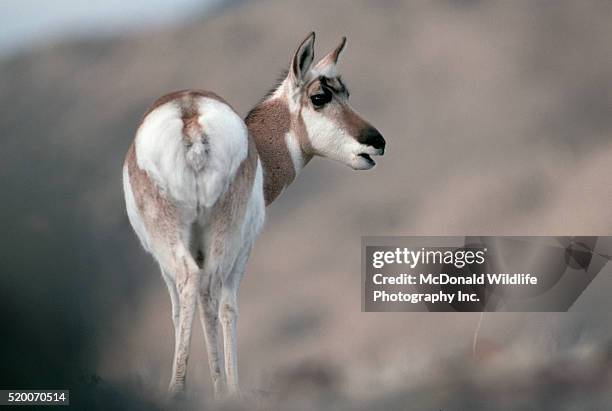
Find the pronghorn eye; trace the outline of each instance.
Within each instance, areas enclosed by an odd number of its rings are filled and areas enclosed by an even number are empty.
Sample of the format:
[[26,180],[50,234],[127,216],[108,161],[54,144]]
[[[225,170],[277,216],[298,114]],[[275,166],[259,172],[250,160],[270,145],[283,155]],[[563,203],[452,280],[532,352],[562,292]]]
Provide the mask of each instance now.
[[310,97],[310,98],[312,102],[315,107],[321,107],[331,101],[332,96],[330,92],[325,92],[320,94],[316,94]]

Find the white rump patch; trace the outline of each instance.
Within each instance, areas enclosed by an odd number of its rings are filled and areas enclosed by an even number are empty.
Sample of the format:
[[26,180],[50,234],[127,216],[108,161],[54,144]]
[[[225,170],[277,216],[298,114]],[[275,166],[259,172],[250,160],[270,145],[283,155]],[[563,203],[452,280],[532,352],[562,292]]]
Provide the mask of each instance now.
[[217,100],[205,97],[195,97],[199,115],[198,122],[204,134],[201,139],[196,139],[189,148],[185,143],[180,107],[177,102],[173,101],[160,106],[151,112],[144,120],[136,135],[136,156],[139,167],[145,170],[164,194],[182,206],[193,208],[198,206],[211,207],[227,189],[241,162],[246,158],[248,147],[248,132],[242,119],[227,105]]
[[199,122],[207,139],[210,152],[207,158],[207,162],[197,178],[204,188],[201,200],[205,207],[209,207],[213,205],[221,194],[226,191],[238,168],[248,153],[248,131],[244,122],[228,105],[217,100],[209,98],[203,98],[199,101],[198,108],[200,115]]

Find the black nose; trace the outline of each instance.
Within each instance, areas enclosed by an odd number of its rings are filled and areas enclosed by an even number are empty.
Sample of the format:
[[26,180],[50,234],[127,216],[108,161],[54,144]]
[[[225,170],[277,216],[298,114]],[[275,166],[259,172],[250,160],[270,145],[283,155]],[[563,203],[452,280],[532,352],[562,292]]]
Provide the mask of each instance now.
[[361,133],[359,140],[362,144],[368,145],[373,147],[376,149],[380,149],[384,150],[386,142],[383,137],[378,130],[372,127],[364,129]]

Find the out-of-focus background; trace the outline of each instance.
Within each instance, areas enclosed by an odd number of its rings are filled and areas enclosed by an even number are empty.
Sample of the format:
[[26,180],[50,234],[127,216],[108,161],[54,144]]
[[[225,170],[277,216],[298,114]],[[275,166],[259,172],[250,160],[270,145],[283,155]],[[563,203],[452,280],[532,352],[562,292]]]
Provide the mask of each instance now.
[[[272,85],[305,34],[317,31],[316,53],[321,57],[345,34],[349,40],[339,65],[355,108],[383,132],[389,149],[372,172],[355,172],[338,164],[316,158],[268,212],[267,224],[255,248],[240,294],[239,351],[241,380],[250,409],[567,410],[608,409],[612,399],[612,278],[600,274],[572,314],[486,314],[476,355],[472,354],[472,340],[479,314],[367,313],[360,312],[360,236],[370,235],[612,235],[612,3],[604,1],[337,1],[110,1],[104,2],[9,0],[0,4],[0,251],[0,316],[2,320],[0,388],[71,388],[74,409],[177,409],[164,401],[173,347],[169,299],[156,265],[138,243],[125,215],[120,178],[123,158],[143,111],[157,96],[180,88],[202,88],[216,91],[244,115]],[[179,409],[214,408],[202,333],[196,323],[186,397]]]

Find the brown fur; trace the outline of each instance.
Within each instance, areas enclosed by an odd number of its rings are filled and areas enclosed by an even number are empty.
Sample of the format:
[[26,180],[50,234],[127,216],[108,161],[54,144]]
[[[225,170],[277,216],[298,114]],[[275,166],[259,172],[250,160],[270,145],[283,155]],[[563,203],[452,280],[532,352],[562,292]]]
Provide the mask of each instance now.
[[125,159],[125,164],[127,167],[130,183],[135,201],[142,219],[148,231],[156,241],[163,241],[171,245],[175,244],[178,240],[176,226],[178,221],[176,208],[165,197],[158,189],[147,173],[138,166],[136,157],[135,144],[133,143],[129,149]]
[[195,97],[205,97],[217,100],[231,107],[226,101],[216,94],[212,92],[206,90],[194,89],[187,89],[173,92],[165,95],[159,98],[150,106],[148,108],[142,118],[143,120],[154,110],[162,105],[170,102],[174,100],[183,100],[187,101],[191,100]]
[[199,115],[195,98],[189,96],[180,100],[181,114],[181,118],[183,122],[183,132],[184,138],[186,138],[188,143],[193,143],[192,139],[196,138],[202,135],[202,128],[198,121]]
[[352,109],[346,105],[342,105],[341,115],[342,121],[346,128],[349,134],[358,140],[363,130],[364,130],[372,126],[364,120],[356,113]]
[[277,198],[281,191],[293,181],[296,175],[293,163],[285,141],[285,136],[291,126],[291,116],[287,104],[278,98],[262,102],[249,113],[245,120],[249,132],[255,143],[264,171],[264,195],[267,206]]

